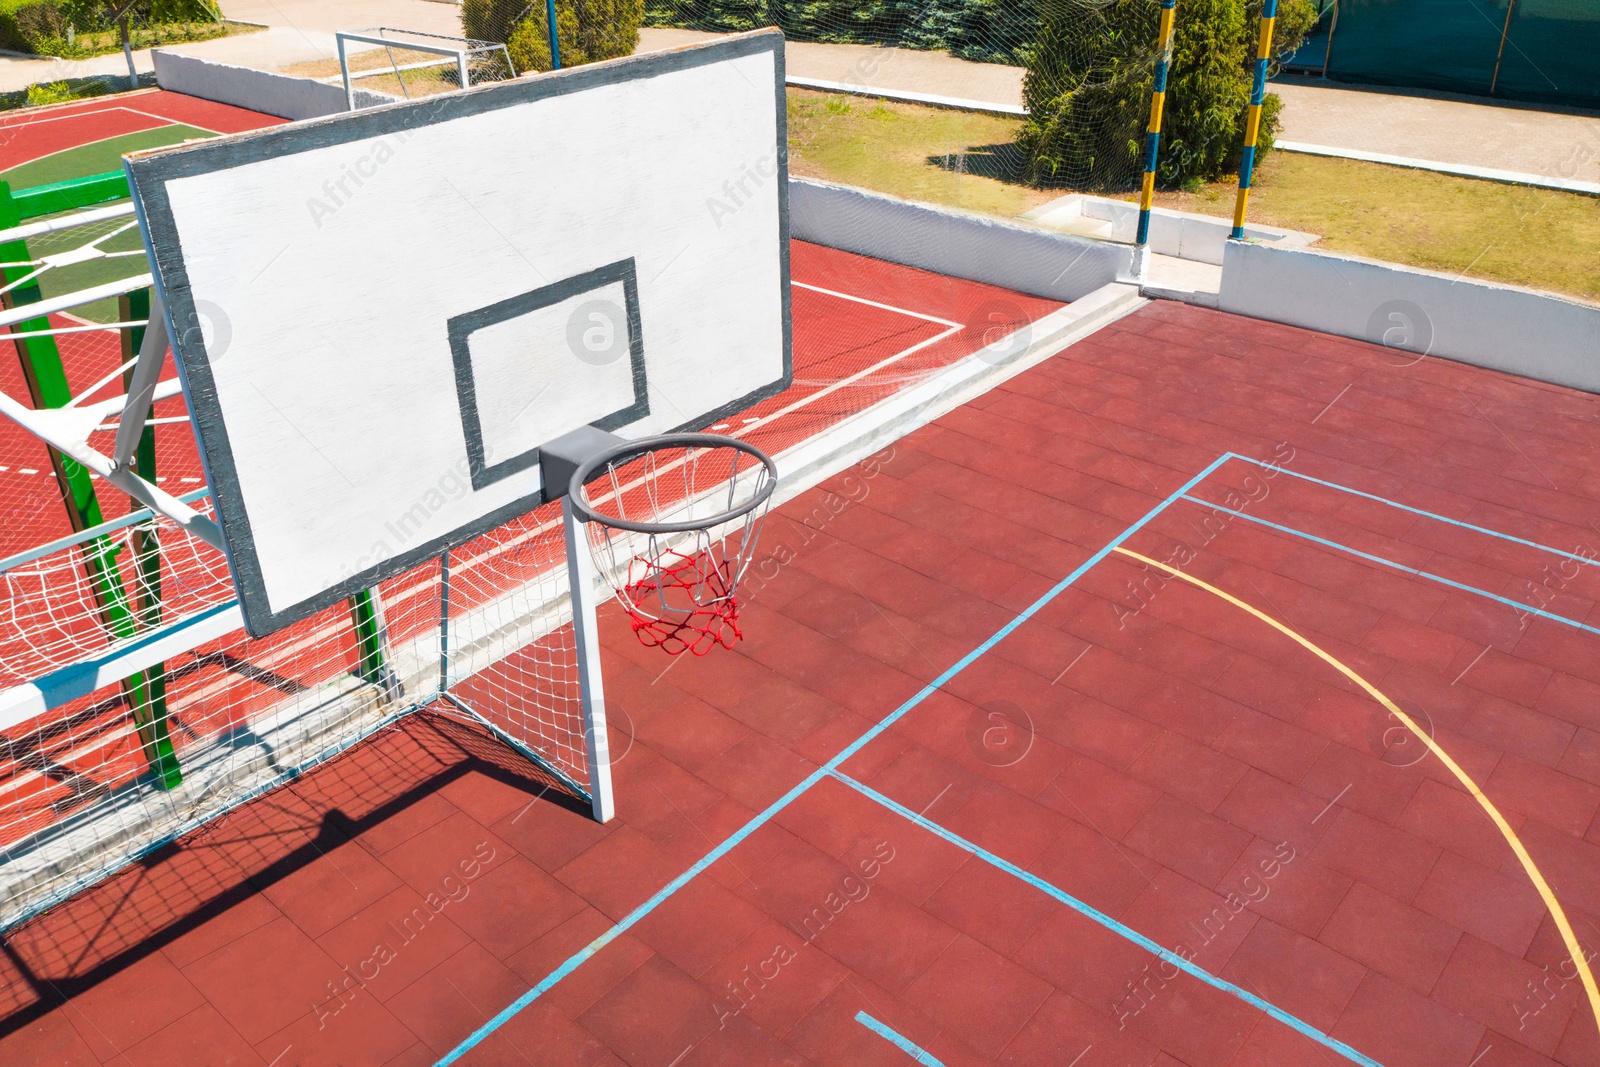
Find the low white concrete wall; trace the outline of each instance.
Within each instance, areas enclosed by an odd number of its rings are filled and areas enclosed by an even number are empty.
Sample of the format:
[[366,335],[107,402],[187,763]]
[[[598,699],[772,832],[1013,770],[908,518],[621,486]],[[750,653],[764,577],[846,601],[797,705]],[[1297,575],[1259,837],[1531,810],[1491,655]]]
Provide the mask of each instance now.
[[1369,341],[1396,349],[1397,360],[1433,355],[1600,394],[1600,306],[1518,288],[1475,281],[1373,261],[1312,251],[1232,242],[1227,247],[1218,306],[1221,310]]
[[[1224,252],[1232,227],[1231,221],[1224,218],[1158,208],[1152,210],[1149,244],[1153,253],[1217,265],[1224,263]],[[1083,197],[1082,214],[1112,223],[1112,239],[1133,243],[1137,234],[1139,207],[1134,203],[1097,197]],[[1247,238],[1271,243],[1280,247],[1304,245],[1315,239],[1312,235],[1268,227],[1246,224],[1245,231]]]
[[[1083,194],[1070,194],[1031,210],[1023,216],[1044,226],[1129,243],[1135,241],[1140,211],[1137,203]],[[1231,231],[1229,219],[1157,207],[1152,212],[1149,240],[1151,251],[1157,254],[1216,265],[1223,264],[1224,249]],[[1301,247],[1317,241],[1317,235],[1248,223],[1244,230],[1248,238],[1271,243],[1279,247]],[[1092,220],[1089,228],[1080,225],[1078,220]],[[1102,227],[1093,227],[1092,223],[1104,223]]]
[[982,216],[898,199],[845,186],[799,178],[790,180],[791,237],[914,267],[998,286],[1033,295],[1070,302],[1115,281],[1132,279],[1131,247],[1062,234]]
[[[163,89],[293,120],[313,118],[348,110],[343,86],[325,84],[314,80],[220,63],[157,48],[152,52],[158,85]],[[358,108],[393,102],[398,98],[386,94],[358,89],[356,95]]]

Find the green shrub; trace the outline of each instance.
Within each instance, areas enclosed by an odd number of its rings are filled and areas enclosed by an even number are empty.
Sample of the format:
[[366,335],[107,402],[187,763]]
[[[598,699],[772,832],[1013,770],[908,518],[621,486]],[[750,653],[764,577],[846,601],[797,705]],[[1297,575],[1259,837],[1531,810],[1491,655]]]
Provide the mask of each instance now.
[[[1135,184],[1140,177],[1154,67],[1156,8],[1149,0],[1111,0],[1093,11],[1068,0],[1057,0],[1048,9],[1024,79],[1024,98],[1030,114],[1018,142],[1027,156],[1031,181],[1087,188],[1120,188]],[[1179,6],[1156,180],[1163,188],[1216,179],[1239,165],[1255,58],[1261,0],[1182,0]],[[1275,30],[1273,52],[1279,57],[1297,48],[1317,18],[1311,0],[1281,0]],[[1279,121],[1280,98],[1268,93],[1264,101],[1257,158],[1270,151]]]
[[516,24],[526,14],[531,13],[531,5],[528,0],[463,0],[462,7],[463,36],[478,40],[506,44]]
[[[36,54],[78,58],[115,51],[121,47],[119,30],[110,17],[119,5],[103,0],[0,0],[0,48]],[[134,47],[139,48],[175,41],[197,39],[221,35],[220,12],[213,0],[146,0],[132,8],[130,19]]]
[[[636,50],[644,0],[557,0],[556,15],[561,64],[565,67],[629,55]],[[464,36],[505,44],[516,71],[551,70],[545,0],[464,0],[462,17]]]
[[84,79],[76,82],[58,81],[53,83],[33,85],[26,89],[25,105],[30,107],[47,105],[97,97],[111,93],[111,88],[105,82],[97,79]]

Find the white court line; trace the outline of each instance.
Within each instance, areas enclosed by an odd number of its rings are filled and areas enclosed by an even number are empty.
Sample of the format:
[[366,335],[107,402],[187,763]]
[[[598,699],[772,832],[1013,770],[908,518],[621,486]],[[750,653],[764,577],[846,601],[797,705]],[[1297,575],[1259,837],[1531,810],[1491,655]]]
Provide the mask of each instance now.
[[23,129],[32,126],[75,118],[108,113],[114,111],[133,111],[121,103],[112,106],[96,108],[87,108],[42,118],[27,119],[20,117],[18,121],[0,124],[0,130]]
[[947,326],[960,327],[964,324],[957,323],[931,315],[892,305],[875,301],[862,297],[809,284],[791,280],[791,285],[797,287],[877,308],[902,314]]
[[[214,136],[224,136],[224,132],[200,126],[196,123],[161,115],[132,108],[125,107],[121,109],[128,111],[154,119],[158,119],[169,125],[181,125],[200,130],[211,134]],[[248,110],[241,107],[240,110]],[[257,112],[257,114],[265,114],[263,113]],[[233,105],[223,105],[226,106],[235,106]],[[129,131],[132,132],[141,132],[139,131]]]
[[774,412],[732,432],[731,436],[740,437],[778,418],[789,414],[817,400],[864,378],[927,347],[945,339],[965,329],[965,325],[930,315],[803,283],[791,281],[793,286],[942,325],[947,328],[938,334],[915,344],[856,373],[797,400]]
[[[9,130],[19,130],[46,123],[104,114],[120,111],[156,120],[169,125],[183,125],[202,130],[217,136],[222,136],[223,132],[200,126],[196,123],[180,120],[120,104],[99,108],[88,108],[47,117],[27,119],[0,125],[0,131]],[[73,147],[82,147],[112,138],[102,138]],[[144,131],[125,131],[131,133]],[[36,158],[47,158],[47,155]],[[71,149],[60,149],[66,151]]]
[[181,125],[217,136],[223,136],[222,132],[199,126],[192,122],[182,121],[124,106],[108,108],[13,124],[8,126],[0,126],[0,143],[5,143],[4,131],[24,129],[29,126],[79,117],[103,115],[116,111],[120,111],[158,121],[159,125],[142,129],[124,131],[105,137],[55,150],[14,165],[19,168],[57,155],[139,133],[148,132],[168,126]]

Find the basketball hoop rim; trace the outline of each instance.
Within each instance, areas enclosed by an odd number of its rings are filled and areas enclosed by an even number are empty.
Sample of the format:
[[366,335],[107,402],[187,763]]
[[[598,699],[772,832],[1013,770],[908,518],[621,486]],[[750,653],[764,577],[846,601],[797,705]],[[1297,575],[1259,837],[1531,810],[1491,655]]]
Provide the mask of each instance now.
[[[609,527],[645,534],[666,534],[706,530],[745,516],[765,504],[776,490],[778,471],[775,461],[762,450],[747,442],[724,435],[695,432],[682,432],[657,435],[623,442],[597,453],[580,463],[574,471],[568,487],[568,495],[577,517],[585,523],[596,522]],[[765,467],[769,476],[750,499],[727,511],[702,519],[678,522],[649,522],[602,514],[592,509],[587,498],[586,485],[598,469],[619,459],[631,459],[660,449],[691,446],[732,448],[757,458]]]

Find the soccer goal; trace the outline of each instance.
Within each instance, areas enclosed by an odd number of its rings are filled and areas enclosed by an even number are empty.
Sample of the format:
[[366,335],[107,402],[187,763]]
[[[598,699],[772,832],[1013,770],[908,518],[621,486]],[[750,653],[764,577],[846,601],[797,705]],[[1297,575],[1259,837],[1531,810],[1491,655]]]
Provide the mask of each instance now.
[[467,88],[475,85],[515,78],[517,74],[505,44],[389,27],[377,27],[355,31],[338,31],[336,41],[341,75],[349,111],[358,109],[358,87],[408,99]]

